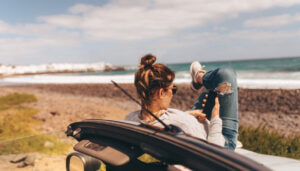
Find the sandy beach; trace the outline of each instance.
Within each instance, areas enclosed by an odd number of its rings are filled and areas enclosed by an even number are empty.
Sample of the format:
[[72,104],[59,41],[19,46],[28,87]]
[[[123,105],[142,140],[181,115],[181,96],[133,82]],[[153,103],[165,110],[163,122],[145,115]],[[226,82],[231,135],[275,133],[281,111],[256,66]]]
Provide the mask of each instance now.
[[[46,85],[42,84],[40,85],[29,85],[5,86],[1,87],[0,95],[3,95],[14,92],[21,92],[33,94],[37,97],[38,101],[29,105],[39,110],[39,112],[35,117],[43,122],[38,128],[43,132],[65,131],[67,124],[89,118],[110,119],[123,119],[128,112],[139,109],[139,106],[130,100],[111,84],[50,84]],[[300,134],[300,89],[293,90],[271,89],[266,90],[262,89],[243,89],[239,88],[239,115],[240,125],[244,126],[249,125],[256,127],[260,125],[264,125],[271,130],[276,130],[285,135],[293,135]],[[172,99],[171,107],[183,110],[187,110],[191,108],[199,95],[192,91],[187,84],[180,84],[178,87],[178,92]],[[53,165],[51,161],[60,161],[54,164],[63,166],[59,168],[64,168],[65,164],[64,159],[65,156],[55,156],[39,155],[40,162],[34,166],[30,166],[19,170],[25,170],[34,168],[38,170],[53,170]],[[123,88],[136,97],[135,87],[131,84],[120,84]],[[1,158],[0,165],[7,165],[8,159]],[[0,167],[0,170],[5,169],[11,169],[16,166],[12,165],[10,166]]]
[[[60,130],[64,130],[69,123],[89,118],[123,119],[125,115],[131,111],[139,109],[139,106],[130,100],[118,89],[111,84],[50,84],[46,85],[43,84],[39,85],[24,85],[1,87],[1,94],[6,94],[10,92],[24,92],[33,94],[37,96],[38,102],[30,104],[41,112],[35,117],[45,122],[40,128],[45,131]],[[277,130],[287,135],[300,133],[300,89],[293,90],[273,89],[243,89],[239,88],[239,115],[240,125],[248,125],[257,126],[261,124],[273,130]],[[188,84],[180,84],[178,87],[178,93],[172,98],[171,107],[183,110],[188,110],[192,107],[198,96],[199,95],[190,89]],[[121,86],[137,99],[135,88],[132,84],[121,84]]]

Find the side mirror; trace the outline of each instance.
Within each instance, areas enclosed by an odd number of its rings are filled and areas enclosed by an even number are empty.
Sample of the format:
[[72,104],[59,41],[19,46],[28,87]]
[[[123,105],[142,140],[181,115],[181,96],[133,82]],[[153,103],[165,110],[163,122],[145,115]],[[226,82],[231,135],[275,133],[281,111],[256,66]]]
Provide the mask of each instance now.
[[82,153],[76,152],[72,152],[74,153],[69,154],[66,159],[66,170],[69,171],[95,171],[99,169],[101,164],[99,160],[89,156]]

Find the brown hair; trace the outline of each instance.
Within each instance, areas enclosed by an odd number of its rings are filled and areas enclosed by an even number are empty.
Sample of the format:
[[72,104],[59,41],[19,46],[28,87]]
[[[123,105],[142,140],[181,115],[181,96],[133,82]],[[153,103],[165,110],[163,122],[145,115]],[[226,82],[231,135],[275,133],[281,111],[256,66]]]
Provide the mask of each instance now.
[[154,64],[156,60],[156,57],[151,54],[147,54],[141,58],[140,65],[138,69],[135,74],[135,81],[134,81],[136,89],[140,99],[141,99],[143,105],[149,105],[154,94],[154,92],[160,88],[164,88],[164,89],[170,86],[173,81],[175,77],[175,75],[173,71],[166,66],[162,64],[156,63],[158,64]]

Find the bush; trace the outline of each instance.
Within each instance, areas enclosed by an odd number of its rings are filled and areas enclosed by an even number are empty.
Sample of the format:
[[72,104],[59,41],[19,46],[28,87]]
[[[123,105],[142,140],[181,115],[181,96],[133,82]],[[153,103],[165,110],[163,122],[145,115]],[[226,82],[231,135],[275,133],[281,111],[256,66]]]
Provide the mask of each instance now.
[[243,148],[256,152],[264,154],[280,156],[293,158],[298,159],[300,159],[300,135],[286,137],[276,131],[268,131],[264,126],[260,126],[257,128],[239,126],[239,139],[242,143],[243,144]]
[[4,111],[1,111],[0,114],[4,118],[0,119],[0,140],[7,139],[9,139],[23,136],[27,136],[32,134],[36,134],[39,132],[34,129],[34,126],[40,124],[40,122],[34,119],[33,116],[37,114],[38,110],[32,108],[26,107],[22,107],[18,106],[20,107],[12,107]]
[[28,94],[13,93],[0,97],[0,155],[14,154],[32,152],[40,152],[50,154],[62,154],[69,150],[70,146],[69,144],[61,142],[53,135],[40,134],[35,128],[38,124],[41,124],[41,122],[33,118],[38,112],[38,110],[30,107],[23,106],[24,102],[25,103],[37,102],[37,98],[34,95]]
[[0,97],[0,111],[3,110],[9,109],[11,107],[23,104],[23,103],[27,103],[36,102],[37,100],[37,99],[34,95],[30,94],[22,93],[13,93]]
[[17,140],[13,141],[6,142],[0,145],[0,155],[15,154],[33,152],[39,152],[49,154],[63,154],[70,148],[69,144],[58,141],[58,140],[55,136],[51,135],[39,135],[35,136],[31,136],[20,139],[15,139]]

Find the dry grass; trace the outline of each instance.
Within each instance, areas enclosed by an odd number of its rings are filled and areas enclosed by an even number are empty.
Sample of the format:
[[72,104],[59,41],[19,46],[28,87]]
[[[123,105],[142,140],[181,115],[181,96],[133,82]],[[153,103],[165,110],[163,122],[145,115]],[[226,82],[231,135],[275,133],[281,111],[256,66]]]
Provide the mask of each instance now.
[[0,97],[0,155],[13,154],[23,153],[30,152],[40,152],[50,154],[62,154],[66,152],[70,147],[70,145],[59,141],[55,136],[51,135],[42,134],[34,127],[42,123],[33,117],[38,113],[38,110],[27,106],[23,104],[35,102],[38,100],[34,95],[28,94],[13,93]]

